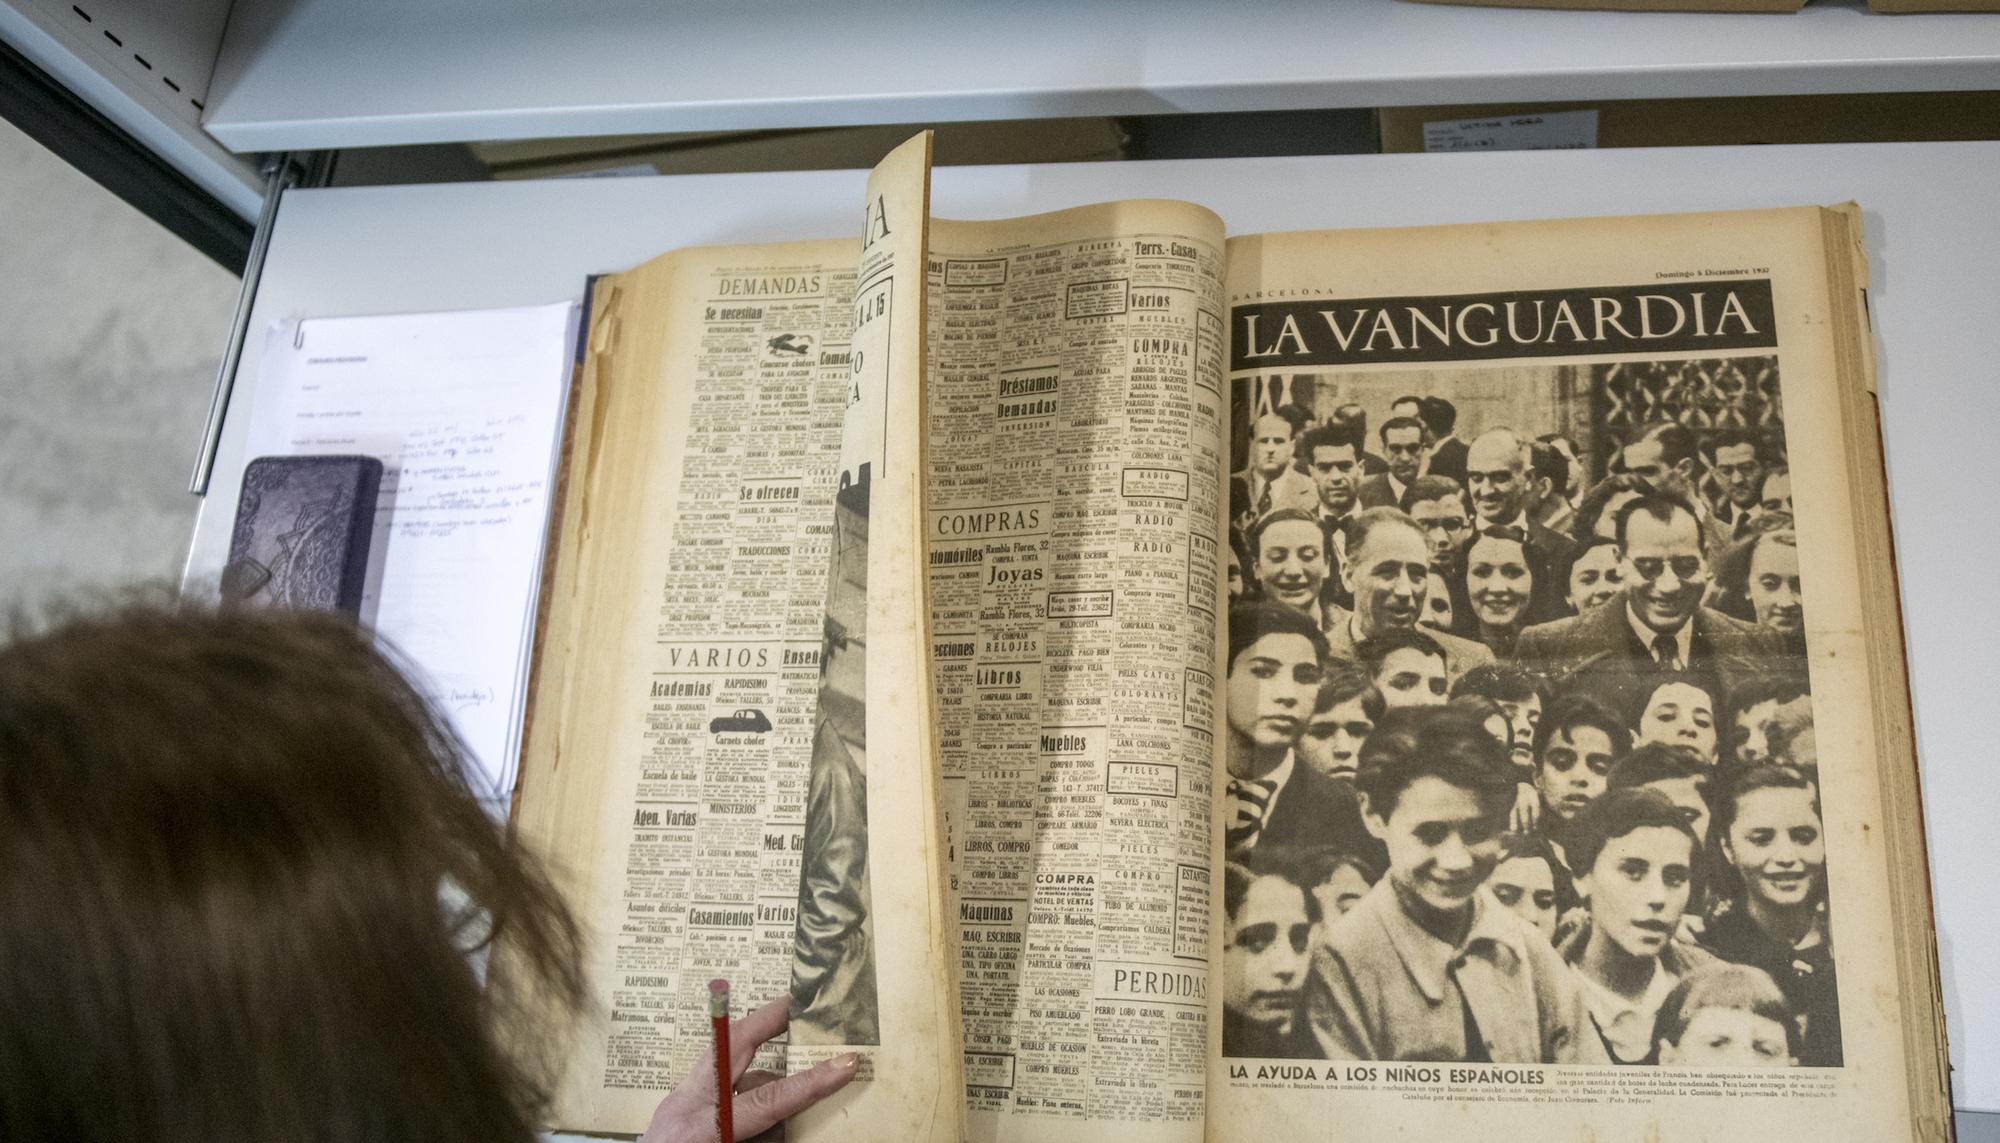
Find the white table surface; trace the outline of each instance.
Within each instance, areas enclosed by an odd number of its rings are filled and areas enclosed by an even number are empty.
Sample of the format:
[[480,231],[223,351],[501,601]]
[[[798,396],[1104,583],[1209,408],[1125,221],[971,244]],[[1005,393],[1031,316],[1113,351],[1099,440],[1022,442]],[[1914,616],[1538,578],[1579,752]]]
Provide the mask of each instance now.
[[2000,20],[1985,14],[1872,15],[1859,0],[1818,0],[1795,14],[1519,10],[1429,5],[1398,0],[849,0],[819,4],[785,0],[592,0],[588,5],[508,0],[237,0],[221,47],[203,121],[211,135],[236,152],[470,140],[887,123],[1492,102],[1989,89],[2000,75]]
[[[2000,885],[1992,874],[2000,783],[1989,771],[1991,644],[2000,623],[1974,603],[2000,563],[1991,498],[2000,481],[1993,427],[2000,424],[2000,223],[1993,212],[2000,181],[2000,142],[1328,157],[938,169],[933,209],[955,217],[1001,217],[1119,197],[1179,197],[1216,208],[1234,232],[1784,206],[1856,200],[1864,205],[1880,356],[1880,393],[1928,816],[1945,997],[1958,1107],[2000,1111]],[[279,318],[524,305],[580,297],[585,273],[619,270],[675,246],[836,236],[852,232],[863,172],[806,172],[321,190],[289,194],[279,218],[212,487],[188,558],[194,578],[219,574],[241,477],[243,435],[265,327]]]

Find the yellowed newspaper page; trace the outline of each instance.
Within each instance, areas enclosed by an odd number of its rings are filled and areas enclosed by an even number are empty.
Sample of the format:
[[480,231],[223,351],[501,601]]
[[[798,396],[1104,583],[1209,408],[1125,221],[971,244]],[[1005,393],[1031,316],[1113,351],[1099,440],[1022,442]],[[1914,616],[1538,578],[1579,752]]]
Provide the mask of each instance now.
[[[594,1132],[638,1132],[707,1042],[706,981],[727,975],[746,1004],[786,993],[790,976],[841,418],[846,404],[856,242],[683,250],[596,283],[549,606],[516,821],[522,836],[551,862],[586,931],[586,962],[594,1000],[572,1047],[552,1126]],[[760,1066],[783,1066],[782,1046],[764,1054]]]
[[799,1140],[873,1138],[958,1143],[964,1123],[955,995],[955,932],[950,922],[923,593],[926,244],[931,136],[927,132],[896,149],[870,176],[853,305],[850,386],[840,440],[824,613],[822,677],[805,817],[805,862],[796,895],[800,912],[792,988],[792,1066],[796,1069],[849,1049],[863,1056],[856,1082],[795,1120],[788,1130]]
[[1228,243],[1232,595],[1217,757],[1217,846],[1208,1135],[1218,1141],[1299,1138],[1737,1140],[1769,1136],[1880,1142],[1946,1138],[1948,1118],[1911,749],[1858,260],[1859,211],[1800,210],[1238,237]]
[[1125,202],[997,223],[934,222],[930,251],[931,391],[925,545],[941,751],[957,912],[968,1134],[974,1140],[1195,1140],[1202,1137],[1207,1034],[1210,788],[1220,557],[1222,387],[1221,224],[1210,212],[1180,203]]
[[[934,767],[926,732],[917,506],[926,152],[921,140],[872,185],[863,240],[679,251],[595,285],[516,822],[524,839],[547,857],[584,926],[592,1005],[568,1050],[551,1126],[584,1132],[637,1133],[708,1042],[707,981],[726,975],[743,1006],[791,993],[793,1068],[851,1048],[864,1057],[858,1081],[793,1130],[843,1137],[860,1121],[893,1138],[957,1140],[962,1116]],[[785,1043],[761,1051],[755,1067],[785,1069]]]

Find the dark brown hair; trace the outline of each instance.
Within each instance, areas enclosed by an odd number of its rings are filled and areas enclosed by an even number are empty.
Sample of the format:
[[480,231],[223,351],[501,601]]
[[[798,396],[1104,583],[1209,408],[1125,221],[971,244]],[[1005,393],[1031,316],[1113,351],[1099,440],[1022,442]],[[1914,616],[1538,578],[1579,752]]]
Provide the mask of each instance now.
[[[364,633],[339,617],[297,613],[208,613],[143,601],[67,616],[0,649],[0,1066],[0,1138],[167,1143],[276,1141],[531,1140],[549,1078],[545,1061],[512,1054],[504,1045],[535,1043],[529,1011],[566,1016],[581,999],[576,927],[536,863],[514,847],[467,789],[464,746]],[[499,941],[509,949],[506,979],[483,984],[475,962]]]
[[1228,651],[1226,671],[1233,674],[1239,656],[1264,636],[1272,634],[1294,634],[1306,638],[1314,648],[1317,659],[1323,665],[1329,656],[1329,647],[1325,635],[1309,615],[1277,600],[1243,599],[1230,605],[1227,623]]
[[1568,833],[1565,849],[1572,869],[1579,878],[1590,873],[1608,842],[1645,828],[1662,828],[1681,833],[1689,842],[1690,868],[1695,855],[1701,853],[1702,843],[1679,809],[1660,792],[1644,787],[1626,787],[1609,790],[1592,801],[1580,812]]
[[1355,788],[1366,797],[1369,811],[1386,820],[1392,815],[1402,792],[1422,777],[1435,777],[1474,794],[1487,815],[1501,819],[1512,804],[1517,780],[1506,751],[1484,728],[1480,716],[1452,706],[1425,706],[1389,709],[1360,748]]

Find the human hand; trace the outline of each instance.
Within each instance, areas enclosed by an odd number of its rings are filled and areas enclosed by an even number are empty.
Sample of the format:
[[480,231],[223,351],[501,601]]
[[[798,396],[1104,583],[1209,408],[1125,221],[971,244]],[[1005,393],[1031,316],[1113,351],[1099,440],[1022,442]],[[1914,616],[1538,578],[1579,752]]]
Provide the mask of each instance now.
[[1514,833],[1529,834],[1535,830],[1541,808],[1540,796],[1534,785],[1524,782],[1517,785],[1516,799],[1510,815],[1509,829]]
[[1705,920],[1695,912],[1684,912],[1677,927],[1677,935],[1679,939],[1691,943],[1699,942],[1705,933]]
[[[764,1070],[746,1071],[757,1048],[789,1025],[788,1000],[781,995],[732,1023],[730,1038],[730,1070],[735,1082],[734,1123],[736,1140],[749,1139],[844,1087],[857,1074],[859,1059],[853,1052],[826,1060],[803,1072],[783,1077]],[[714,1058],[712,1045],[688,1074],[660,1103],[639,1143],[714,1143],[716,1136],[716,1102]]]

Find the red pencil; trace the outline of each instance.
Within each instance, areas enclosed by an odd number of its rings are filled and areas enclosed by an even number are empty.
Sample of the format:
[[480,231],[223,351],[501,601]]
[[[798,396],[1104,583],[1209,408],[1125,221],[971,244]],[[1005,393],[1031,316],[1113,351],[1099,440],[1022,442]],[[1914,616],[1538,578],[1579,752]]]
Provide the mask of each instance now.
[[726,979],[718,978],[710,982],[709,1008],[713,1040],[717,1096],[716,1113],[718,1143],[735,1143],[733,1127],[733,1081],[731,1065],[729,1002],[729,985]]

